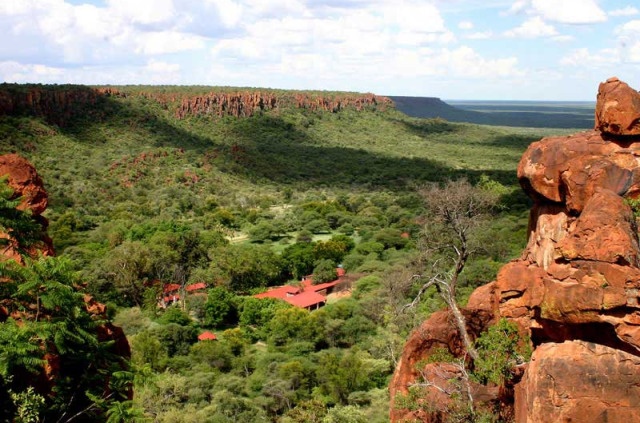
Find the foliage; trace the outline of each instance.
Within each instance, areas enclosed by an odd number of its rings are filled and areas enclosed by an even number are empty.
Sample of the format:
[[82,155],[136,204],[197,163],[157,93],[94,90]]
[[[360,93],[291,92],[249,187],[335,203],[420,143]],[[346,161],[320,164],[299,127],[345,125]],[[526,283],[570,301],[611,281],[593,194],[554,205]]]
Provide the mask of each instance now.
[[[207,94],[211,87],[120,87],[129,97],[105,97],[62,127],[28,116],[0,116],[0,144],[5,151],[16,151],[35,163],[49,190],[50,231],[59,254],[66,258],[96,299],[117,303],[120,308],[116,318],[129,337],[136,372],[134,401],[114,407],[107,418],[136,420],[140,416],[159,422],[273,422],[296,418],[319,422],[331,412],[337,416],[357,405],[371,423],[385,422],[388,381],[408,332],[427,312],[443,306],[434,291],[425,293],[423,306],[410,315],[397,312],[418,289],[403,281],[419,268],[415,241],[421,225],[435,223],[414,189],[423,183],[462,179],[500,196],[502,203],[479,238],[480,249],[469,260],[459,282],[467,290],[494,278],[497,269],[521,250],[526,238],[527,200],[517,185],[515,166],[526,144],[552,132],[545,130],[498,128],[410,118],[393,110],[329,113],[283,107],[242,119],[205,117],[175,118],[170,99],[163,107],[152,96]],[[273,286],[295,282],[313,272],[318,259],[331,261],[331,273],[340,262],[349,273],[376,274],[356,282],[352,298],[341,299],[309,314],[279,300],[254,298],[249,295]],[[206,323],[207,307],[191,294],[179,306],[197,319],[188,322],[177,307],[163,314],[156,307],[162,284],[175,283],[183,286],[196,281],[228,290],[208,313],[213,320],[223,316],[217,342],[197,342],[198,324]],[[43,353],[27,342],[34,333],[7,320],[0,332],[0,338],[22,349],[20,354],[8,354],[6,364],[26,369],[39,367]],[[0,217],[15,213],[16,199],[0,194]],[[96,377],[82,383],[93,391],[105,384]],[[17,287],[0,284],[3,296],[13,296]],[[78,373],[84,371],[85,356],[81,347]],[[25,229],[25,239],[39,237]],[[412,233],[409,242],[399,234]],[[5,228],[19,225],[0,222]]]
[[230,323],[230,321],[235,314],[235,296],[233,293],[222,287],[215,287],[209,290],[207,300],[205,304],[205,324],[213,327],[217,327],[224,323]]
[[[106,408],[122,399],[128,388],[126,384],[116,386],[117,378],[108,376],[121,373],[126,364],[123,359],[114,355],[112,342],[98,340],[97,326],[103,322],[100,316],[93,316],[87,311],[82,294],[76,290],[77,283],[68,260],[50,257],[35,260],[27,259],[24,268],[11,261],[0,263],[0,278],[11,278],[2,283],[6,296],[4,307],[10,315],[21,316],[19,322],[10,317],[0,325],[0,397],[11,391],[18,410],[13,411],[13,407],[6,407],[0,414],[4,418],[14,412],[23,413],[25,419],[35,418],[36,408],[41,419],[59,419],[63,414],[76,413],[92,416],[100,409],[91,405],[99,397]],[[55,391],[42,396],[44,403],[29,388],[29,382],[41,373],[45,358],[55,356],[59,361],[58,378]],[[34,376],[17,378],[11,377],[18,374]],[[109,396],[104,387],[114,392]]]
[[[19,253],[24,254],[26,249],[41,238],[42,226],[31,217],[30,211],[21,210],[17,208],[21,202],[23,198],[14,198],[14,193],[12,188],[7,184],[7,180],[0,175],[0,232],[10,235],[14,240]],[[9,243],[9,239],[3,238],[0,241],[0,247],[6,247]]]
[[313,271],[313,284],[315,285],[329,282],[333,281],[337,279],[337,274],[335,262],[329,259],[322,259],[317,261],[315,267]]
[[514,376],[512,371],[515,366],[529,361],[531,354],[529,340],[520,335],[517,325],[501,317],[496,325],[492,326],[475,341],[476,348],[480,357],[474,361],[474,366],[472,377],[477,381],[484,384],[491,383],[502,386]]

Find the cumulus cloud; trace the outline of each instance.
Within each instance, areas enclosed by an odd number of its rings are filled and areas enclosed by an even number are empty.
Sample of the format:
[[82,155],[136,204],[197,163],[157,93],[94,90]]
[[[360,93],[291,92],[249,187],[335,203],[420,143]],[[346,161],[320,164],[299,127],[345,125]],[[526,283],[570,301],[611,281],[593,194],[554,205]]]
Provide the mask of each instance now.
[[574,50],[563,58],[560,62],[561,65],[568,66],[582,66],[586,63],[592,66],[609,67],[612,71],[617,67],[624,64],[635,64],[640,63],[640,20],[632,20],[617,27],[613,32],[617,37],[617,45],[614,47],[593,51],[587,48],[582,48]]
[[505,32],[504,35],[508,37],[529,38],[549,37],[558,35],[557,30],[551,25],[544,22],[540,17],[536,16],[528,19],[519,26]]
[[608,15],[615,17],[620,17],[633,16],[639,14],[640,14],[640,9],[639,11],[636,7],[630,6],[626,6],[626,7],[609,11]]
[[607,21],[607,14],[600,8],[595,0],[517,0],[507,11],[502,13],[503,16],[524,13],[540,17],[546,21],[565,24],[592,24]]
[[[73,4],[68,0],[0,0],[0,25],[6,29],[0,48],[0,78],[5,81],[71,82],[76,83],[204,83],[276,86],[295,79],[308,86],[317,82],[321,88],[344,89],[364,89],[381,81],[438,76],[467,79],[519,77],[524,74],[515,55],[505,54],[490,57],[462,44],[446,24],[436,2],[417,0],[105,0],[103,5]],[[469,20],[458,23],[468,39],[484,39],[493,36],[492,31],[470,32],[475,27]],[[189,66],[179,66],[183,59],[191,61]]]

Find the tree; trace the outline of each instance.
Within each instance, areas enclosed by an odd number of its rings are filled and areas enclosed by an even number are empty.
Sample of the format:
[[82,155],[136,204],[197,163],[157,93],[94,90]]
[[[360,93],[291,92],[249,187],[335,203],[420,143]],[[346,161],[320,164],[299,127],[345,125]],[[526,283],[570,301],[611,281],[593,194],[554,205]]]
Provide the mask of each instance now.
[[[0,262],[1,293],[5,313],[11,317],[0,323],[0,421],[12,421],[16,413],[26,412],[22,407],[39,400],[29,394],[29,386],[41,387],[40,381],[44,373],[43,367],[52,359],[56,359],[55,391],[39,392],[45,398],[45,404],[39,412],[39,421],[65,421],[75,414],[89,420],[104,407],[109,407],[116,401],[126,400],[127,384],[119,384],[128,376],[126,359],[115,355],[113,342],[106,340],[101,341],[98,336],[99,326],[107,322],[106,316],[94,315],[87,310],[83,293],[77,290],[78,282],[68,260],[62,258],[49,257],[36,260],[25,258],[25,266],[20,266],[14,261]],[[13,393],[13,401],[6,403]]]
[[268,286],[283,280],[284,273],[281,258],[267,246],[245,245],[233,245],[211,251],[211,269],[218,274],[220,279],[227,282],[229,289],[235,292],[247,291],[253,288]]
[[152,255],[148,247],[139,241],[126,241],[112,250],[110,254],[105,258],[104,265],[107,275],[111,277],[117,290],[132,302],[139,306],[143,304],[144,281],[148,279],[151,275],[152,267]]
[[332,260],[325,259],[317,261],[313,273],[313,285],[324,283],[331,282],[337,279],[337,273],[335,264]]
[[329,240],[325,242],[321,241],[315,244],[313,250],[316,260],[329,260],[333,262],[334,266],[342,261],[347,252],[347,247],[346,243],[339,241]]
[[192,321],[188,314],[183,311],[179,308],[175,306],[170,306],[164,313],[160,319],[160,322],[164,324],[174,323],[183,326],[188,326]]
[[208,326],[217,327],[224,323],[229,322],[235,311],[234,301],[235,299],[235,295],[223,287],[215,287],[209,290],[207,302],[205,304],[205,324]]
[[420,250],[424,264],[430,264],[422,275],[416,275],[417,278],[427,279],[412,302],[404,308],[410,308],[417,304],[426,290],[432,286],[436,287],[453,315],[454,319],[467,353],[474,360],[478,359],[478,353],[467,330],[465,318],[458,305],[456,297],[459,279],[470,256],[477,252],[480,246],[477,244],[475,231],[482,226],[498,199],[491,192],[474,188],[467,180],[449,181],[444,187],[433,185],[421,191],[430,218],[424,228],[420,242]]
[[293,278],[299,279],[313,272],[314,262],[315,262],[314,245],[309,243],[297,243],[285,248],[282,254],[282,258],[289,272]]

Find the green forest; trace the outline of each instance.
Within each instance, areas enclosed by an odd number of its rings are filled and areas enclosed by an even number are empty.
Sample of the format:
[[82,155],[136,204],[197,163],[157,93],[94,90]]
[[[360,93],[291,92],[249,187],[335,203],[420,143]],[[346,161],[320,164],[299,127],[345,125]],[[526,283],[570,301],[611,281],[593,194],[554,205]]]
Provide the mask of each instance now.
[[[79,300],[68,288],[77,285],[107,307],[108,320],[123,328],[132,350],[131,361],[112,370],[115,395],[108,400],[96,398],[92,387],[105,381],[84,380],[82,401],[94,404],[75,420],[64,414],[64,402],[71,389],[64,384],[55,398],[45,398],[8,377],[16,369],[29,374],[39,353],[27,347],[0,356],[0,393],[12,394],[1,402],[4,421],[35,422],[43,421],[176,422],[387,423],[390,400],[387,387],[409,333],[431,313],[446,305],[434,287],[426,292],[416,307],[405,308],[418,294],[435,259],[423,253],[439,224],[433,201],[455,181],[469,185],[473,193],[493,198],[491,206],[470,232],[476,246],[460,276],[457,300],[463,305],[473,289],[494,279],[500,266],[519,255],[526,242],[529,201],[518,185],[515,166],[531,141],[572,130],[488,126],[409,117],[392,108],[343,109],[337,112],[307,110],[285,105],[247,117],[196,115],[181,119],[151,96],[133,95],[125,97],[102,97],[59,126],[43,117],[19,113],[0,116],[0,153],[17,153],[34,164],[50,196],[45,215],[58,257],[37,259],[24,271],[4,264],[0,275],[20,281],[8,295],[28,295],[27,284],[42,280],[50,310],[75,309]],[[278,299],[260,299],[252,296],[284,284],[297,287],[305,276],[313,274],[315,283],[335,280],[338,266],[346,272],[340,289],[327,297],[327,305],[311,312]],[[91,360],[111,360],[101,355],[100,343],[81,331],[89,322],[76,312],[73,325],[61,331],[47,327],[45,334],[61,346],[84,352],[78,366],[88,366]],[[193,94],[210,91],[212,87],[118,87],[125,92]],[[0,324],[0,347],[28,333],[8,321]],[[180,301],[165,301],[165,284],[178,284]],[[1,192],[0,206],[8,210],[16,206],[5,189]],[[0,222],[4,229],[26,218],[19,215]],[[184,288],[199,282],[207,288],[192,294]],[[216,335],[217,340],[198,340],[205,330]],[[445,230],[434,235],[444,240]],[[330,97],[339,93],[313,93]]]

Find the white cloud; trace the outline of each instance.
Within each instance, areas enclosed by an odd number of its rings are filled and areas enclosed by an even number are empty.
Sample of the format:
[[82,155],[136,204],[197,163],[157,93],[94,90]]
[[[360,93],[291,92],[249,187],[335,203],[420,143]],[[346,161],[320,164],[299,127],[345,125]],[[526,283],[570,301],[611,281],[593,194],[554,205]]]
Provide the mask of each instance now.
[[474,28],[474,24],[472,22],[468,21],[463,21],[458,23],[458,28],[462,29],[463,30],[470,30]]
[[138,35],[135,41],[135,52],[147,55],[155,55],[178,52],[188,50],[195,50],[204,48],[206,44],[204,38],[196,35],[183,33],[172,31],[163,31],[159,32],[147,32]]
[[172,0],[106,0],[109,7],[109,12],[120,16],[132,22],[142,24],[153,24],[170,21],[176,12]]
[[518,14],[525,12],[530,15],[538,16],[547,21],[566,24],[592,24],[607,21],[607,15],[598,5],[597,0],[517,0],[508,11],[500,13],[503,16]]
[[534,10],[547,20],[560,23],[573,24],[591,24],[606,21],[607,19],[606,13],[599,7],[595,0],[532,0],[531,4]]
[[607,67],[612,66],[619,62],[618,53],[617,49],[602,49],[596,52],[592,52],[587,48],[580,48],[574,50],[560,60],[560,64],[564,66],[583,67],[587,66],[598,67]]
[[628,35],[632,35],[636,34],[640,35],[640,20],[631,20],[633,21],[629,21],[622,25],[616,28],[615,33],[623,35],[627,34]]
[[626,7],[609,11],[608,15],[615,17],[620,17],[633,16],[639,14],[640,14],[640,10],[632,6],[626,6]]
[[529,1],[525,0],[516,0],[511,6],[509,10],[500,13],[501,16],[506,16],[519,14],[525,11],[525,10],[529,5]]
[[0,61],[0,81],[20,83],[40,82],[46,83],[108,84],[135,84],[143,82],[150,84],[175,84],[181,82],[180,65],[151,59],[145,66],[97,66],[73,68],[66,68],[36,64],[23,64],[13,61]]
[[485,31],[483,32],[476,32],[466,35],[465,38],[475,40],[489,39],[493,37],[493,32],[491,31]]
[[519,26],[505,32],[504,35],[508,37],[527,38],[532,38],[549,37],[558,35],[557,30],[551,25],[544,22],[540,17],[536,16],[528,19]]

